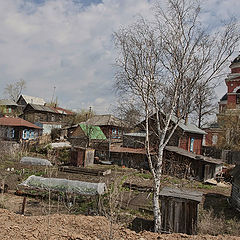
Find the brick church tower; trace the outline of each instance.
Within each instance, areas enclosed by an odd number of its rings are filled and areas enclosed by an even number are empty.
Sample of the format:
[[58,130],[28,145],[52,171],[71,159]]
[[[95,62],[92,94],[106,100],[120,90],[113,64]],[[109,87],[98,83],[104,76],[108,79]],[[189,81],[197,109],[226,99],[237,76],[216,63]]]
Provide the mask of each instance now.
[[235,58],[232,62],[230,66],[231,72],[227,77],[225,80],[225,82],[227,86],[227,92],[221,99],[219,103],[219,115],[230,112],[233,113],[240,114],[240,54],[239,56]]
[[219,103],[219,112],[217,115],[217,121],[204,129],[207,133],[204,139],[204,146],[213,146],[219,143],[219,139],[223,136],[227,139],[233,138],[231,135],[233,125],[236,123],[235,128],[240,120],[240,55],[234,59],[231,63],[229,67],[231,69],[231,73],[229,73],[225,81],[227,88],[227,93],[220,99]]

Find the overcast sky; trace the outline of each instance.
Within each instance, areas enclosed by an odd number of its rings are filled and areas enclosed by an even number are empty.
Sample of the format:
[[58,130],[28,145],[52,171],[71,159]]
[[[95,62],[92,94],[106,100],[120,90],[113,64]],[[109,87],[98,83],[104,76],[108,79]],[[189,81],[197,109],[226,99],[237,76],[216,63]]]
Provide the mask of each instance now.
[[[115,53],[111,34],[120,27],[132,23],[140,13],[144,16],[150,15],[151,1],[144,0],[23,0],[0,0],[0,98],[4,98],[3,91],[7,83],[11,83],[20,79],[24,79],[28,85],[24,93],[28,95],[42,97],[47,101],[51,100],[55,85],[59,104],[70,109],[78,109],[92,107],[98,113],[105,113],[109,111],[109,105],[114,103],[114,94],[112,90],[112,86],[114,79],[113,65],[115,57]],[[211,28],[221,27],[221,19],[227,18],[232,15],[239,18],[240,0],[203,0],[203,10],[202,19],[205,24],[210,24]],[[221,87],[216,91],[220,98],[226,90],[223,78]]]

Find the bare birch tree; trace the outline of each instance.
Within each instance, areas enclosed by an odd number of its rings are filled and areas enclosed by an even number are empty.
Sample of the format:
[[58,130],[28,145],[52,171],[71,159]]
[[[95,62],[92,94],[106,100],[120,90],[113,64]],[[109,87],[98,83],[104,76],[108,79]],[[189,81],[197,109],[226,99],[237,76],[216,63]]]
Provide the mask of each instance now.
[[[155,17],[153,21],[141,18],[134,24],[121,29],[114,34],[116,47],[119,51],[119,56],[116,62],[116,79],[115,86],[118,92],[127,99],[134,99],[137,104],[141,104],[142,111],[145,122],[145,129],[146,133],[145,146],[149,167],[152,173],[154,181],[154,191],[153,198],[155,229],[156,233],[161,231],[161,215],[159,201],[159,196],[162,172],[163,154],[164,149],[178,126],[180,121],[186,119],[193,108],[193,97],[195,86],[199,83],[205,83],[213,81],[220,74],[228,59],[234,51],[239,37],[237,34],[235,23],[231,22],[222,31],[211,35],[203,29],[199,20],[200,6],[196,0],[166,0],[164,10],[157,1],[153,12]],[[150,132],[157,140],[152,143],[150,139]],[[152,116],[154,116],[154,126],[152,126]]]

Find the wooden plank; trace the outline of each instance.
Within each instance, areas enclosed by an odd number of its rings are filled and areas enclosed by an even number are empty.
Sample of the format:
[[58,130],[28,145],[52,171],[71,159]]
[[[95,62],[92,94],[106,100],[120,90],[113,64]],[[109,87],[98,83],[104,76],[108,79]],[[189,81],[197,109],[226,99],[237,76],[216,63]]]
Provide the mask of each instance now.
[[72,173],[88,175],[104,176],[106,175],[111,174],[111,169],[105,170],[91,169],[78,167],[66,166],[62,166],[64,167],[59,167],[59,171],[67,172]]

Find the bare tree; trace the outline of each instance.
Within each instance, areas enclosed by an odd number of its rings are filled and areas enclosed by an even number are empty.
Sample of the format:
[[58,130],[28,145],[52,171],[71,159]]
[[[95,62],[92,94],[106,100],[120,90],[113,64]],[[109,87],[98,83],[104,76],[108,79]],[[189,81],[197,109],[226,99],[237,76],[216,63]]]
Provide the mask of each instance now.
[[14,83],[8,84],[6,85],[5,90],[5,94],[11,99],[15,102],[16,102],[22,93],[22,91],[26,88],[26,84],[25,80],[21,79],[20,80]]
[[215,100],[216,98],[215,91],[214,93],[215,84],[211,85],[207,83],[208,84],[202,85],[204,84],[196,84],[196,92],[194,100],[193,115],[193,119],[197,121],[196,122],[198,127],[201,128],[206,124],[206,121],[210,115],[216,114],[217,109],[217,105]]
[[[157,2],[154,11],[155,17],[152,22],[142,18],[132,25],[121,29],[114,34],[115,38],[115,44],[119,52],[119,57],[116,62],[117,69],[115,87],[120,95],[128,99],[133,97],[137,104],[141,104],[142,111],[144,115],[146,136],[145,141],[145,147],[149,165],[154,181],[154,191],[153,198],[155,229],[156,233],[161,231],[161,215],[159,203],[159,196],[162,172],[163,154],[164,149],[178,126],[180,121],[187,118],[193,107],[193,95],[196,85],[201,82],[207,83],[212,81],[220,74],[228,59],[234,51],[239,37],[237,33],[235,24],[232,22],[224,27],[223,32],[216,33],[213,35],[208,34],[201,26],[199,20],[200,6],[196,0],[166,0],[166,7],[163,9]],[[150,129],[156,140],[153,145],[150,139]],[[154,127],[153,125],[152,116],[154,116]]]

